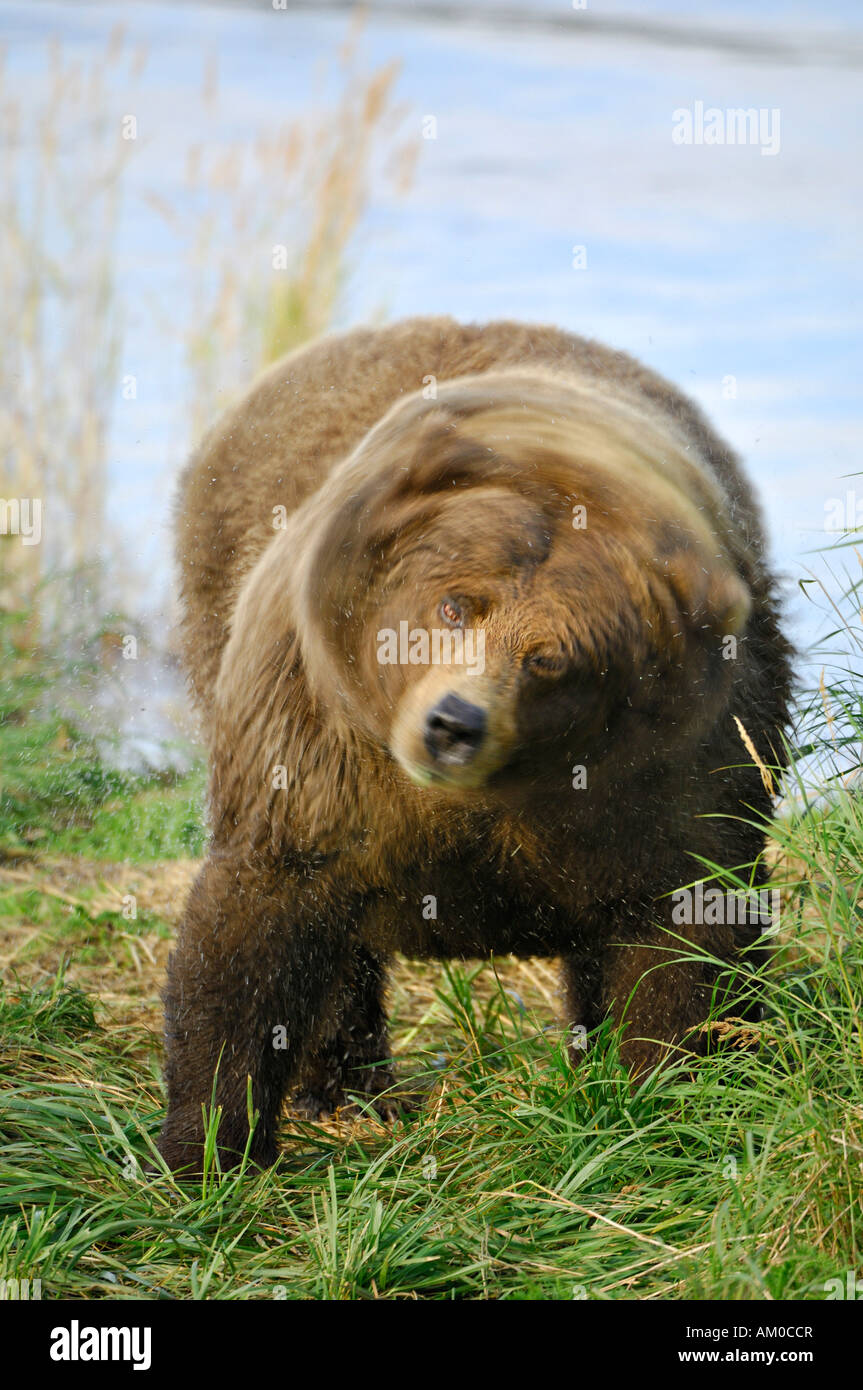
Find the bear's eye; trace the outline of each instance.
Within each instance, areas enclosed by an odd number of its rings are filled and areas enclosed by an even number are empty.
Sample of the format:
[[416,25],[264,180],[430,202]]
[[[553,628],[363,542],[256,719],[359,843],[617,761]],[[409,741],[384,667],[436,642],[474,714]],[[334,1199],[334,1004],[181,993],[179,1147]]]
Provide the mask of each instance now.
[[533,653],[526,656],[524,663],[525,668],[532,674],[548,676],[556,676],[562,674],[567,668],[567,659],[563,654]]
[[439,612],[442,619],[451,627],[461,627],[464,623],[464,611],[460,604],[451,599],[444,599],[439,606]]

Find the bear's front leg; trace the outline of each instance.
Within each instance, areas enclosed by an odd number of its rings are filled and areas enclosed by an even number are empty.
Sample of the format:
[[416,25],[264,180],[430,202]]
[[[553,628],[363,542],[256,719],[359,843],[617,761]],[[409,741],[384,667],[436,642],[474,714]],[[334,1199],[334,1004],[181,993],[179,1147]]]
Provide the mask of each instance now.
[[395,1084],[389,1052],[387,1020],[383,999],[385,980],[385,962],[361,946],[353,952],[350,970],[341,999],[340,1013],[331,1017],[331,1027],[321,1039],[314,1053],[303,1065],[300,1090],[292,1101],[292,1109],[314,1120],[351,1106],[350,1095],[355,1094],[371,1100],[382,1118],[392,1118],[399,1107],[387,1093]]
[[202,1107],[214,1099],[222,1110],[217,1139],[223,1167],[238,1163],[249,1141],[247,1089],[251,1078],[252,1105],[260,1114],[249,1152],[252,1161],[266,1167],[277,1157],[276,1130],[281,1101],[340,1001],[340,992],[352,955],[350,910],[324,871],[303,874],[287,868],[277,857],[246,857],[222,851],[210,855],[191,891],[174,952],[169,961],[165,994],[168,1112],[157,1146],[171,1169],[201,1170],[204,1134]]
[[624,1022],[620,1054],[634,1078],[641,1078],[671,1050],[682,1046],[690,1051],[696,1048],[696,1030],[707,1018],[710,1006],[711,988],[708,965],[697,961],[680,959],[689,949],[686,944],[658,928],[647,927],[624,942],[610,944],[603,961],[603,1005],[616,1023]]
[[[709,1015],[713,991],[720,973],[725,974],[724,990],[730,985],[736,953],[732,930],[720,925],[706,933],[704,928],[672,925],[669,917],[667,930],[649,918],[658,916],[656,902],[643,906],[640,912],[620,910],[620,915],[609,921],[587,960],[570,955],[564,958],[564,978],[574,1036],[569,1045],[574,1064],[584,1057],[585,1033],[609,1014],[615,1024],[623,1024],[621,1056],[634,1077],[641,1078],[672,1049],[700,1050],[704,1042],[698,1031]],[[722,961],[729,963],[729,972],[722,971]],[[636,927],[639,916],[646,924]],[[716,957],[716,963],[703,957]]]

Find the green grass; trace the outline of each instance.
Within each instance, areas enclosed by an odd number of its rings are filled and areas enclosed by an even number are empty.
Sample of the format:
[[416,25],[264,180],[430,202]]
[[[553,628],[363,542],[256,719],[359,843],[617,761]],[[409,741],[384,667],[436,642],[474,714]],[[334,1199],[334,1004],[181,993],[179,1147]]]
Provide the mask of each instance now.
[[[842,970],[813,973],[804,990],[776,984],[759,1052],[723,1051],[692,1064],[667,1066],[632,1096],[610,1037],[595,1041],[576,1080],[557,1036],[545,1033],[504,995],[493,995],[488,1019],[465,1017],[465,972],[454,971],[440,998],[449,1048],[437,1093],[420,1112],[389,1129],[374,1125],[344,1134],[314,1123],[293,1128],[278,1167],[262,1176],[211,1171],[194,1187],[179,1188],[167,1174],[145,1175],[163,1106],[156,1057],[140,1055],[140,1038],[102,1032],[86,999],[64,987],[19,993],[0,1007],[4,1044],[0,1170],[0,1276],[42,1280],[43,1297],[324,1298],[422,1297],[543,1299],[657,1297],[746,1299],[823,1297],[825,1282],[859,1266],[863,1145],[863,1083],[857,1013],[863,960],[846,954]],[[430,1059],[415,1054],[402,1069],[426,1078]]]
[[[406,971],[395,988],[393,1032],[402,1087],[427,1091],[425,1104],[392,1125],[289,1124],[279,1165],[267,1173],[219,1172],[214,1117],[210,1169],[195,1185],[179,1185],[160,1166],[153,1147],[164,1109],[158,1039],[132,1012],[121,1018],[59,971],[49,980],[28,972],[26,952],[0,996],[0,1278],[41,1280],[42,1297],[226,1299],[823,1299],[827,1283],[863,1269],[863,943],[863,797],[835,775],[838,727],[845,731],[844,752],[862,735],[859,673],[830,689],[833,724],[820,734],[810,720],[807,806],[790,808],[775,827],[784,887],[782,934],[763,978],[768,1010],[748,1049],[733,1034],[705,1057],[667,1063],[633,1093],[607,1026],[592,1039],[577,1073],[566,1062],[562,1034],[534,998],[524,1006],[488,964],[442,971],[418,1018]],[[44,711],[45,669],[18,656],[0,702],[0,755],[8,772],[0,805],[0,845],[17,865],[22,851],[137,862],[196,853],[201,845],[201,773],[170,783],[101,773],[93,749]],[[66,944],[70,959],[108,961],[116,933],[168,933],[158,916],[123,924],[83,887],[72,904],[46,895],[36,878],[0,890],[0,930],[20,920]],[[115,980],[132,969],[118,953]]]
[[[186,776],[178,779],[168,778],[153,785],[153,779],[127,779],[123,792],[91,807],[86,817],[78,819],[55,834],[52,841],[52,853],[117,861],[131,854],[138,863],[177,857],[198,857],[202,852],[206,837],[203,821],[205,774],[201,767]],[[130,807],[134,812],[130,827]]]
[[[35,660],[26,650],[27,613],[0,613],[0,750],[3,756],[0,783],[0,855],[19,856],[34,848],[57,855],[79,855],[90,859],[118,861],[130,856],[138,862],[200,854],[204,843],[203,814],[205,772],[201,766],[181,778],[172,772],[161,776],[132,776],[104,766],[94,741],[76,729],[67,717],[51,710],[51,689],[59,674],[59,664],[44,655]],[[85,668],[82,677],[94,674]]]

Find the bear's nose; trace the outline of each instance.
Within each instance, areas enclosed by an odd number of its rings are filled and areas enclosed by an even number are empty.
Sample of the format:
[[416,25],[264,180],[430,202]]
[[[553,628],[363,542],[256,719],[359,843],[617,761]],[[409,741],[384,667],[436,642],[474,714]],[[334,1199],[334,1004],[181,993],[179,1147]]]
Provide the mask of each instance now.
[[486,727],[486,713],[482,708],[465,701],[457,696],[448,694],[426,716],[424,740],[427,751],[438,762],[448,764],[465,764],[474,757],[482,743]]

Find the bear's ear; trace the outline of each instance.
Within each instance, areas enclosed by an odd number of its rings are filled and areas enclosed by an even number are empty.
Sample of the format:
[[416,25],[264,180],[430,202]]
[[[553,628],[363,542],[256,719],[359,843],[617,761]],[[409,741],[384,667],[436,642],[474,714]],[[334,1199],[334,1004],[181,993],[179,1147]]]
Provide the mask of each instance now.
[[686,548],[676,552],[664,562],[663,573],[682,613],[693,627],[706,629],[717,636],[739,635],[745,627],[752,607],[752,598],[747,585],[724,556],[706,554],[699,548]]

